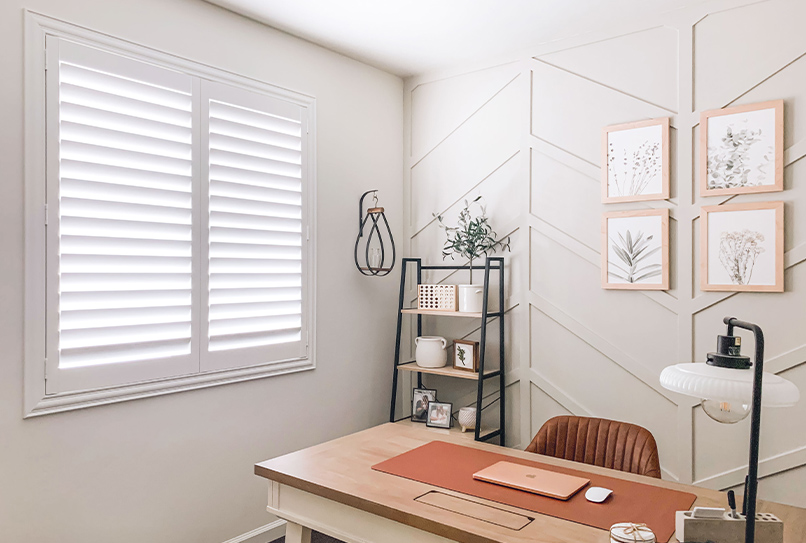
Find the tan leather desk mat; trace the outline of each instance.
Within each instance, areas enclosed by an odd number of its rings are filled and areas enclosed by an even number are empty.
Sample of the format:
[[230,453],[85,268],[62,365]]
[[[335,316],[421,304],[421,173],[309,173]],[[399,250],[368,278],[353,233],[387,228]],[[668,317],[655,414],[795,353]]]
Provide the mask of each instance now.
[[[672,490],[584,471],[580,471],[439,441],[434,441],[373,466],[374,470],[508,505],[606,530],[618,522],[645,523],[653,530],[659,542],[668,542],[675,530],[675,511],[689,509],[696,499],[695,494]],[[613,494],[602,504],[590,503],[584,498],[585,488],[566,501],[559,500],[480,481],[474,480],[472,474],[502,460],[587,478],[591,480],[590,486],[599,486],[613,490]]]

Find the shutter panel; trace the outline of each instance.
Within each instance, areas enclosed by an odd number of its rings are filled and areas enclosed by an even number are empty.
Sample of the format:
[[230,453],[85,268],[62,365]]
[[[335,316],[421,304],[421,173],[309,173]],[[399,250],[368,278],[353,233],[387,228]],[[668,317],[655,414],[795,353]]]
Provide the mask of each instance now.
[[303,311],[307,301],[306,269],[307,265],[306,242],[302,227],[305,221],[306,175],[303,158],[306,151],[305,107],[263,95],[211,82],[202,81],[202,131],[210,136],[203,152],[203,173],[209,198],[204,220],[202,267],[209,283],[203,298],[202,370],[211,370],[301,358],[306,355],[307,312]]
[[58,321],[49,327],[47,393],[102,387],[198,372],[198,334],[194,332],[194,271],[196,259],[194,248],[193,137],[193,77],[172,70],[48,36],[48,112],[49,142],[48,200],[49,204],[48,253],[49,300],[58,300]]

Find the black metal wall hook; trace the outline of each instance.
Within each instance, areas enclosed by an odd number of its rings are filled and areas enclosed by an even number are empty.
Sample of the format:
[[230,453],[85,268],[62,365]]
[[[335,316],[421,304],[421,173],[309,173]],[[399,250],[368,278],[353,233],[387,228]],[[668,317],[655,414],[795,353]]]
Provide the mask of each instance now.
[[[354,260],[357,268],[363,275],[372,276],[384,276],[389,274],[394,267],[396,255],[395,245],[390,227],[384,212],[384,208],[378,206],[377,189],[365,192],[361,197],[359,203],[359,229],[354,251]],[[388,239],[388,244],[392,249],[391,261],[387,267],[383,267],[387,259],[386,246],[383,239],[384,236],[378,222],[382,219]],[[371,226],[365,239],[362,253],[363,263],[359,260],[359,251],[365,228],[371,219]],[[374,200],[373,207],[369,208],[364,216],[364,198],[372,192]],[[377,236],[377,247],[371,247],[375,236]]]

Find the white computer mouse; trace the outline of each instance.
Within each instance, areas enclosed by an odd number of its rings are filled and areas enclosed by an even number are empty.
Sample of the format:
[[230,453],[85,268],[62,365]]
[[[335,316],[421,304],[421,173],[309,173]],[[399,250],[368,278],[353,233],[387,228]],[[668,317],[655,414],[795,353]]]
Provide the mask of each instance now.
[[585,496],[588,501],[596,503],[602,503],[612,494],[612,490],[600,487],[591,487],[586,491]]

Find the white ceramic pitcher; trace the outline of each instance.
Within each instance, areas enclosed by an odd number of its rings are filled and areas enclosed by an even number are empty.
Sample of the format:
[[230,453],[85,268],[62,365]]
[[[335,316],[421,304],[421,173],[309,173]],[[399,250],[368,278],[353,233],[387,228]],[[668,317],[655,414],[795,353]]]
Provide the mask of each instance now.
[[416,364],[421,367],[430,368],[438,368],[446,366],[447,362],[447,342],[445,338],[437,336],[422,336],[415,339],[416,350],[415,355]]

